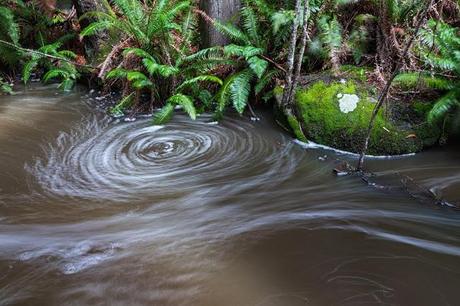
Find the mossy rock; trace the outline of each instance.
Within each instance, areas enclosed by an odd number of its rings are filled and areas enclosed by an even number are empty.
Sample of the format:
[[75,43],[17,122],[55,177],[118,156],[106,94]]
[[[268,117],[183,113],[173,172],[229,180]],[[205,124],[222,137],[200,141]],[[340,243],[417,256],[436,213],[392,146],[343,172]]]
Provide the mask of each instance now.
[[[340,149],[358,153],[362,148],[371,116],[374,109],[376,100],[371,95],[367,89],[357,81],[350,79],[346,81],[332,81],[328,83],[321,81],[315,82],[307,88],[297,91],[296,100],[298,111],[304,122],[303,126],[306,138],[318,143]],[[395,155],[420,151],[423,147],[423,142],[416,137],[413,137],[414,131],[401,128],[388,119],[380,112],[377,116],[371,138],[368,153],[376,155]],[[287,120],[298,138],[302,137],[297,120]]]

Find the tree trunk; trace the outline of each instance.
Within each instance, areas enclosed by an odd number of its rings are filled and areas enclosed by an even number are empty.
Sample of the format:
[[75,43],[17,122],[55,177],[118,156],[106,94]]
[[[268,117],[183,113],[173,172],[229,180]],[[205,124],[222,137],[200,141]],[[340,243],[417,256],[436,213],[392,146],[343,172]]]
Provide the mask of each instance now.
[[[238,14],[240,7],[240,0],[200,0],[200,9],[205,12],[208,16],[217,21],[222,22],[234,22],[234,23],[238,21]],[[202,47],[207,48],[207,47],[223,45],[228,44],[229,40],[212,26],[212,24],[207,23],[205,20],[201,19],[200,23],[200,27],[202,43]]]
[[[107,38],[107,34],[104,32],[100,32],[99,34],[90,36],[84,38],[85,51],[87,59],[91,59],[90,62],[96,60],[103,43]],[[96,11],[101,12],[107,12],[106,6],[107,4],[106,0],[72,0],[72,3],[77,11],[77,15],[79,18],[83,15],[88,12],[92,12]],[[82,30],[95,20],[84,18],[86,19],[80,20],[80,26]]]
[[302,15],[301,8],[301,0],[296,0],[295,13],[295,18],[292,27],[287,60],[287,71],[285,79],[285,86],[282,101],[282,107],[286,107],[291,105],[291,101],[289,101],[290,95],[291,97],[292,83],[294,70],[297,41],[299,22]]

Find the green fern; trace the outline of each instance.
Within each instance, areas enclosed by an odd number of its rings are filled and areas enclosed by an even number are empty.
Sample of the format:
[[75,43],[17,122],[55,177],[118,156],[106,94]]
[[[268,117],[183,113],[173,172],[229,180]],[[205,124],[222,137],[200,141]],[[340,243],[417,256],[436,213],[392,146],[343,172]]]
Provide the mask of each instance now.
[[243,70],[234,78],[232,83],[230,87],[230,96],[233,103],[234,108],[241,114],[243,113],[248,103],[248,100],[251,89],[251,82],[253,75],[252,71],[247,70]]
[[15,93],[14,92],[11,84],[5,81],[4,81],[2,77],[0,77],[0,93],[3,93],[11,95]]
[[161,125],[166,123],[171,120],[172,117],[174,112],[175,106],[173,105],[174,104],[168,103],[160,110],[154,114],[153,123],[153,124],[157,125]]
[[[40,68],[44,68],[46,71],[42,78],[45,83],[54,80],[59,80],[59,84],[58,88],[64,91],[68,91],[72,89],[80,75],[76,67],[71,61],[76,58],[76,54],[69,50],[59,50],[65,40],[69,39],[70,36],[65,36],[50,44],[42,46],[38,51],[45,54],[53,56],[52,58],[36,53],[32,53],[29,57],[28,61],[24,64],[22,74],[22,79],[25,84],[28,83],[33,72]],[[63,60],[56,60],[54,58],[59,58]]]
[[424,87],[437,90],[449,90],[453,89],[456,85],[452,80],[442,77],[426,74],[428,73],[402,73],[397,76],[394,81],[398,85],[402,87],[408,88],[412,88],[418,86]]
[[196,110],[192,98],[186,95],[182,94],[176,94],[172,96],[167,100],[167,104],[177,105],[181,107],[190,117],[192,120],[196,120]]
[[[429,88],[437,90],[444,93],[442,97],[436,101],[428,116],[430,122],[440,121],[449,114],[459,109],[460,105],[460,58],[459,54],[460,46],[460,39],[459,30],[441,21],[430,20],[428,23],[428,28],[422,31],[420,37],[418,47],[427,69],[421,73],[405,73],[397,76],[396,81],[401,85],[408,88],[420,85]],[[443,73],[443,76],[438,76]]]
[[112,108],[110,110],[110,114],[115,117],[120,117],[124,116],[124,114],[125,110],[131,106],[134,100],[134,93],[131,93],[123,98],[119,103]]
[[[19,45],[20,32],[19,27],[14,15],[13,11],[6,7],[0,6],[0,39],[11,43],[15,45]],[[5,64],[11,67],[17,63],[17,60],[20,55],[17,50],[11,47],[6,45],[0,44],[0,62]]]

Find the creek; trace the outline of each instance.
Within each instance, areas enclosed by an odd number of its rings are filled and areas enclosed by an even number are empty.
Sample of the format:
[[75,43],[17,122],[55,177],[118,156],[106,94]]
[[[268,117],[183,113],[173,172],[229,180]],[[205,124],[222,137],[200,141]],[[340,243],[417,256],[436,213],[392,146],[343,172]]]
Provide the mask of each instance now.
[[435,148],[413,156],[367,159],[367,168],[396,187],[388,191],[369,186],[356,176],[336,177],[331,172],[339,159],[354,162],[355,157],[321,148],[305,149],[276,127],[269,113],[256,111],[262,119],[256,122],[244,117],[228,116],[218,125],[206,114],[194,122],[179,114],[166,126],[152,126],[150,119],[139,119],[133,122],[117,122],[106,117],[102,111],[94,110],[90,96],[82,89],[66,94],[58,92],[53,86],[32,86],[13,96],[0,97],[0,299],[0,305],[300,305],[458,305],[458,287],[460,283],[460,216],[457,211],[415,199],[399,186],[394,173],[407,175],[453,204],[460,202],[460,150],[456,147]]

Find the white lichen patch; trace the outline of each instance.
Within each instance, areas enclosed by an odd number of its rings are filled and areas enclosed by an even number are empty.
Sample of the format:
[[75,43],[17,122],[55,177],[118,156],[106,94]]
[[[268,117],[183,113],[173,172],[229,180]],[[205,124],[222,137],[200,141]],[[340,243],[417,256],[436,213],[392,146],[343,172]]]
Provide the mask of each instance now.
[[353,94],[340,94],[340,93],[336,96],[339,100],[339,105],[341,112],[346,113],[348,113],[354,111],[357,107],[358,103],[360,99],[357,95]]

